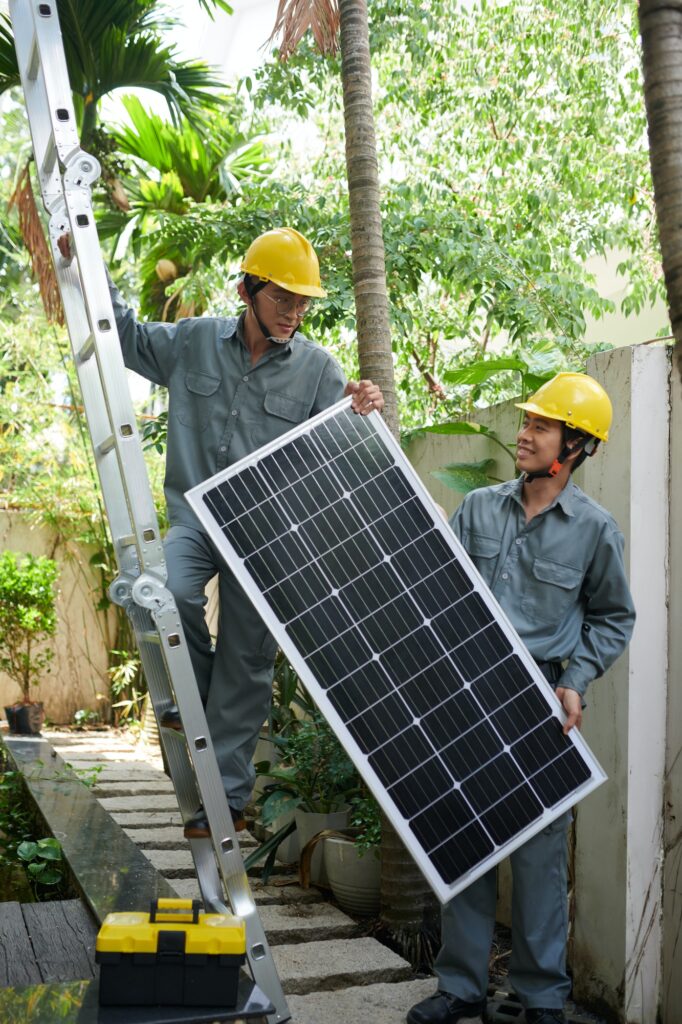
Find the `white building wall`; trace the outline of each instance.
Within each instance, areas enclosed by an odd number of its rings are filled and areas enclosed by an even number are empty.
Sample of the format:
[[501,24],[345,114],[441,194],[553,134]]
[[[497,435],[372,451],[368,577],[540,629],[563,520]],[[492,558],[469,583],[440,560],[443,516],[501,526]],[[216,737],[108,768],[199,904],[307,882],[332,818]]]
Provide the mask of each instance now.
[[[17,512],[0,511],[0,549],[51,557],[57,561],[59,568],[57,611],[57,632],[52,641],[54,653],[50,672],[44,676],[39,687],[31,690],[31,698],[43,701],[47,716],[55,723],[64,724],[72,721],[75,711],[83,709],[99,710],[98,694],[104,694],[108,701],[107,650],[114,645],[113,636],[107,636],[107,628],[113,626],[113,614],[108,620],[95,608],[100,596],[96,576],[88,561],[91,553],[71,544],[66,551],[54,531],[44,528],[32,528],[28,515]],[[21,699],[21,688],[4,674],[0,672],[0,709]]]

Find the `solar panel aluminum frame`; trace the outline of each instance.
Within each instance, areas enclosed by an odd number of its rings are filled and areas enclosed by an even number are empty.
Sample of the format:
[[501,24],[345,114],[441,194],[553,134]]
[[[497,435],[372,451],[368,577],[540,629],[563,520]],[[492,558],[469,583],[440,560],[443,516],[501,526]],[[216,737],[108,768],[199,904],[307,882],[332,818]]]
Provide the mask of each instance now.
[[[445,903],[572,807],[606,780],[606,775],[578,731],[573,728],[568,736],[590,771],[590,777],[558,803],[550,808],[452,883],[446,883],[431,862],[427,851],[417,838],[362,750],[269,604],[263,596],[260,588],[244,565],[244,561],[206,508],[204,495],[221,483],[256,465],[263,458],[350,408],[351,399],[344,399],[333,407],[313,417],[187,492],[185,497],[320,709],[374,796],[440,901]],[[457,560],[466,570],[478,593],[546,701],[552,715],[563,725],[566,717],[560,702],[452,530],[439,511],[428,492],[389,431],[379,413],[372,412],[369,420]]]

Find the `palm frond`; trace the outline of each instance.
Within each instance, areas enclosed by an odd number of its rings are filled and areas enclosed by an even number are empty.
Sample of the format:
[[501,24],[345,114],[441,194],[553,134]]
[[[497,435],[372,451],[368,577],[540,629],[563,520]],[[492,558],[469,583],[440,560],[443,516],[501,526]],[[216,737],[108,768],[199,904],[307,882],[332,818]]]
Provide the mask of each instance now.
[[125,30],[112,26],[101,36],[98,62],[99,76],[95,94],[98,98],[115,89],[125,87],[147,88],[163,95],[174,120],[179,122],[181,115],[190,113],[195,106],[216,106],[220,101],[211,90],[221,88],[223,84],[210,70],[206,64],[200,61],[175,61],[173,47],[160,46],[158,37],[148,34],[141,34],[131,37],[126,35]]
[[280,0],[275,23],[269,42],[275,42],[281,37],[279,48],[281,60],[286,60],[293,52],[307,30],[311,29],[317,46],[322,53],[331,55],[336,52],[338,44],[339,13],[338,0]]
[[6,15],[0,15],[0,94],[20,83],[20,78],[10,22]]
[[38,281],[43,305],[48,321],[64,324],[64,314],[53,264],[43,230],[33,191],[28,162],[18,180],[17,185],[10,199],[10,206],[15,206],[18,210],[20,232],[29,253],[33,272]]
[[[190,124],[171,125],[155,114],[149,114],[137,97],[129,96],[122,100],[132,125],[119,128],[112,133],[121,150],[164,174],[172,173],[176,175],[181,188],[180,194],[202,203],[209,195],[217,196],[223,189],[227,193],[235,190],[237,181],[250,177],[257,177],[262,173],[265,157],[262,141],[255,137],[247,138],[237,129],[239,109],[228,107],[230,98],[224,95],[223,103],[233,116],[228,116],[222,110],[208,117],[205,131],[200,132]],[[231,174],[229,187],[223,180],[222,175],[225,168]]]
[[212,19],[216,9],[228,14],[233,14],[233,6],[226,0],[198,0],[200,5]]

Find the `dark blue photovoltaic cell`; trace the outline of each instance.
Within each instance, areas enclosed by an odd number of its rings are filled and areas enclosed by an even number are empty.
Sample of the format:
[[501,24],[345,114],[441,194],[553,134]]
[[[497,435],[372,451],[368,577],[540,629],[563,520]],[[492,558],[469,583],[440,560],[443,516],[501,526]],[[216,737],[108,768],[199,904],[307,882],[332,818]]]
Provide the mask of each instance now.
[[202,497],[207,512],[234,548],[303,663],[310,670],[440,877],[450,886],[589,780],[590,769],[562,728],[547,699],[498,622],[477,578],[456,555],[403,468],[372,422],[344,409],[210,488]]
[[[441,845],[430,851],[430,861],[444,880],[450,884],[473,869],[494,852],[495,845],[489,834],[476,819],[467,826],[455,834],[448,837]],[[448,808],[439,808],[439,812],[447,812]],[[433,814],[437,813],[434,805]]]

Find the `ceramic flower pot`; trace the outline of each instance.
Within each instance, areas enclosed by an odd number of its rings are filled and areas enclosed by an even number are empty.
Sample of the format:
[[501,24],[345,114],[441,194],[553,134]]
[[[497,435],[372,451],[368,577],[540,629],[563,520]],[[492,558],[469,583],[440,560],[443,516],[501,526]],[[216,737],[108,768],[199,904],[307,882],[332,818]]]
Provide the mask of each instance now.
[[324,863],[331,891],[341,909],[356,916],[369,917],[375,916],[379,913],[380,903],[380,862],[378,849],[370,849],[360,856],[352,839],[337,837],[324,839]]
[[23,735],[39,735],[44,719],[44,710],[42,702],[25,703],[21,702],[4,708],[9,727],[11,733]]
[[[297,807],[295,814],[299,846],[301,852],[312,838],[324,830],[339,830],[347,827],[349,810],[347,806],[335,812],[325,813],[308,812]],[[324,864],[322,845],[321,841],[312,854],[310,865],[310,883],[325,887],[329,887]]]

